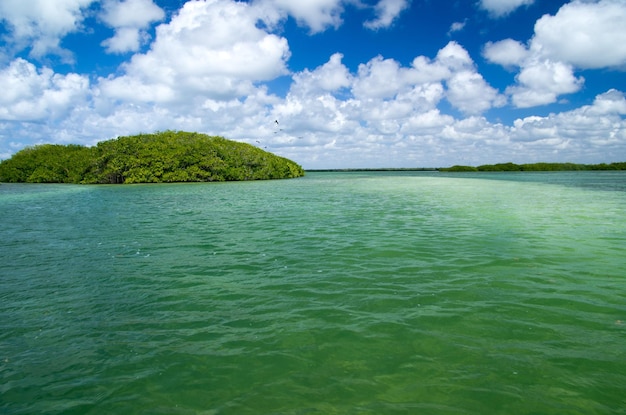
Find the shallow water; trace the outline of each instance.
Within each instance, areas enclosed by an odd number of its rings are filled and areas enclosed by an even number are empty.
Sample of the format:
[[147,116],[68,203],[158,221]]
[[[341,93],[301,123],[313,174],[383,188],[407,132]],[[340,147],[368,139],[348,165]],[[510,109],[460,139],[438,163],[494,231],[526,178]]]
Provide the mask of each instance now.
[[0,412],[10,414],[51,413],[82,414],[306,414],[626,414],[626,174],[619,172],[441,174],[435,173],[310,173],[302,179],[239,183],[102,186],[0,184]]

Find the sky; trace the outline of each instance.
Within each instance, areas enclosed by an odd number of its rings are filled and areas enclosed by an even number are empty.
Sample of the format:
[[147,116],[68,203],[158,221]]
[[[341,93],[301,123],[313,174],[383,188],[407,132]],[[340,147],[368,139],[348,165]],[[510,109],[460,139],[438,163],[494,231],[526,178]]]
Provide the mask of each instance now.
[[0,0],[0,160],[26,147],[46,143],[92,145],[115,137],[170,130],[199,132],[245,142],[300,163],[305,169],[404,167],[439,167],[501,163],[567,162],[594,163],[626,161],[626,0],[188,0]]

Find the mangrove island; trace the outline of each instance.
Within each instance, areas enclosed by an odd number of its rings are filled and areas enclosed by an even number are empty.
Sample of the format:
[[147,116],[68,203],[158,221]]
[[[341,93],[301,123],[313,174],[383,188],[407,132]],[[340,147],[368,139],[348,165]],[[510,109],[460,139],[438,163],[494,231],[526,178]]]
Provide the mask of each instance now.
[[304,175],[303,168],[291,160],[275,155],[249,144],[230,140],[222,137],[182,131],[165,131],[155,133],[121,137],[99,143],[92,147],[77,145],[44,144],[26,148],[14,154],[11,158],[0,162],[0,182],[25,183],[71,183],[92,184],[200,182],[258,180],[296,178]]

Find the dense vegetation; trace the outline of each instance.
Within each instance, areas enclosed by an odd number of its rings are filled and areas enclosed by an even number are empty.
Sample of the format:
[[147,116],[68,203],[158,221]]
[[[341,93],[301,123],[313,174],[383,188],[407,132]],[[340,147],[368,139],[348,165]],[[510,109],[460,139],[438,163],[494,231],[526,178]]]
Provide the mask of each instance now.
[[544,163],[518,164],[508,163],[482,165],[477,167],[457,165],[447,168],[441,168],[440,171],[449,172],[496,172],[531,171],[569,171],[592,170],[626,170],[626,162],[612,163],[608,164],[604,163],[598,164],[585,164],[563,163]]
[[197,133],[166,131],[157,133],[123,137],[99,143],[93,147],[45,144],[23,149],[7,160],[0,162],[0,182],[59,183],[137,183],[227,181],[293,178],[305,175],[302,167],[290,160],[267,152],[248,144]]

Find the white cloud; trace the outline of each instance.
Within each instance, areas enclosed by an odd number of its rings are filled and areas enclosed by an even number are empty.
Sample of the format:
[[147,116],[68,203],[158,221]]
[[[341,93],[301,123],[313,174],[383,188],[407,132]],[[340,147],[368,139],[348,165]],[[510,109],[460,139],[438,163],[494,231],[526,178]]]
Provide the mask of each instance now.
[[454,123],[447,125],[442,128],[441,134],[444,139],[452,140],[458,142],[482,142],[483,144],[488,141],[505,138],[507,134],[503,134],[501,125],[491,123],[483,117],[477,116],[471,116],[466,118],[454,121]]
[[353,88],[354,95],[359,99],[366,99],[370,98],[381,99],[385,99],[392,98],[409,85],[409,77],[406,69],[401,68],[399,63],[392,59],[383,59],[380,55],[367,63],[359,65],[358,72]]
[[[267,24],[276,23],[290,16],[294,18],[299,25],[308,28],[311,34],[319,33],[331,28],[337,29],[343,22],[342,16],[346,6],[353,6],[361,8],[370,7],[358,0],[310,0],[304,1],[282,0],[256,0],[252,2],[253,7],[258,8],[261,14],[265,15]],[[376,17],[363,23],[365,27],[372,30],[377,30],[391,26],[401,13],[410,6],[410,0],[380,0],[372,7]]]
[[[360,160],[372,162],[378,157],[378,163],[395,163],[415,157],[425,157],[414,147],[425,140],[432,146],[437,147],[436,153],[442,155],[449,154],[448,146],[441,143],[442,136],[448,130],[447,139],[454,139],[455,134],[463,138],[473,134],[461,123],[458,130],[449,128],[458,122],[450,115],[442,114],[437,107],[442,100],[447,98],[451,104],[468,114],[477,114],[495,105],[501,104],[503,99],[475,70],[475,66],[467,51],[455,42],[450,42],[432,60],[422,56],[416,58],[411,66],[405,67],[393,59],[385,59],[380,56],[360,65],[356,74],[350,74],[340,61],[341,55],[333,55],[327,63],[311,71],[307,70],[294,75],[294,82],[284,102],[275,106],[273,112],[285,130],[278,135],[285,134],[281,149],[285,155],[296,159],[303,158],[298,146],[306,144],[317,155],[308,162],[323,163],[318,157],[331,149],[335,162],[352,163],[350,152],[358,151]],[[491,129],[481,125],[478,131],[488,131],[491,138],[497,137]],[[323,86],[321,79],[329,79],[329,86]],[[474,139],[479,140],[477,132]]]
[[445,91],[443,85],[437,82],[431,83],[422,83],[415,85],[411,90],[397,95],[397,100],[407,100],[411,102],[414,109],[413,114],[418,113],[427,112],[436,108],[439,103],[445,96]]
[[591,114],[604,115],[626,115],[626,99],[624,93],[615,89],[611,89],[605,93],[601,94],[596,97],[592,106],[585,108],[588,108]]
[[451,74],[447,81],[447,98],[451,104],[466,114],[479,114],[494,106],[503,106],[506,100],[500,95],[497,90],[490,86],[488,84],[480,74],[476,72],[475,66],[473,61],[466,50],[456,42],[451,42],[437,53],[437,61],[447,66]]
[[505,98],[501,96],[496,89],[488,85],[482,76],[476,72],[468,71],[462,71],[454,74],[447,82],[448,89],[447,98],[452,105],[461,111],[466,114],[480,114],[493,107],[498,107],[503,106],[506,102]]
[[39,70],[31,63],[19,57],[7,67],[0,71],[0,112],[0,120],[23,121],[55,120],[65,116],[70,111],[72,107],[79,104],[85,100],[89,92],[89,81],[87,77],[72,73],[66,75],[56,74],[50,69],[46,68]]
[[[306,166],[322,167],[397,166],[443,166],[455,164],[475,165],[511,161],[519,163],[550,161],[593,163],[622,160],[626,150],[626,100],[622,91],[611,90],[597,96],[593,103],[571,111],[540,117],[536,116],[519,119],[509,126],[491,122],[481,116],[472,116],[456,119],[433,106],[411,107],[401,94],[395,100],[341,100],[328,97],[333,103],[327,107],[309,102],[296,104],[301,97],[290,96],[283,107],[298,108],[294,114],[284,110],[284,124],[291,125],[291,121],[310,119],[307,128],[319,127],[310,136],[306,132],[303,140],[295,139],[281,148],[281,153],[301,162]],[[344,128],[331,129],[324,125],[335,121]],[[441,88],[441,84],[431,84],[432,91]],[[426,95],[426,89],[422,89],[419,94]],[[366,126],[358,120],[367,120]],[[443,90],[439,89],[439,95],[443,96]]]
[[379,0],[375,7],[376,16],[375,20],[365,21],[364,26],[369,29],[375,30],[389,27],[393,22],[401,13],[403,11],[408,8],[410,4],[408,0]]
[[425,112],[418,112],[411,115],[404,124],[402,129],[403,133],[410,135],[417,135],[421,136],[426,135],[433,135],[438,134],[447,126],[453,125],[455,121],[453,117],[449,115],[443,114],[437,109],[431,109]]
[[293,76],[294,83],[291,89],[300,91],[299,93],[305,95],[338,91],[343,88],[348,88],[352,82],[352,76],[346,66],[342,64],[343,54],[337,53],[332,55],[328,62],[312,71],[306,69],[298,73]]
[[[288,73],[289,46],[286,39],[273,32],[289,13],[299,14],[301,24],[320,30],[339,24],[342,6],[356,2],[315,0],[310,2],[209,0],[188,2],[169,22],[159,25],[149,52],[133,55],[114,75],[99,79],[90,87],[88,76],[61,74],[47,68],[38,68],[26,60],[16,59],[0,69],[0,157],[6,157],[25,144],[40,142],[74,142],[89,144],[118,135],[174,129],[217,134],[254,144],[303,164],[306,168],[388,166],[396,167],[545,161],[604,162],[611,153],[622,159],[626,151],[626,101],[623,91],[613,89],[597,96],[593,103],[568,112],[519,119],[511,125],[491,122],[480,114],[504,103],[504,97],[484,79],[467,50],[457,42],[447,43],[434,57],[416,56],[409,66],[383,55],[362,63],[356,71],[349,71],[340,52],[333,54],[323,65],[294,73],[286,98],[271,94],[266,83]],[[583,79],[576,75],[574,62],[550,58],[549,48],[537,47],[542,38],[538,35],[526,45],[511,39],[486,45],[483,54],[492,62],[520,68],[514,85],[507,90],[514,104],[519,107],[546,104],[581,88]],[[130,21],[127,44],[119,29],[120,46],[138,41]],[[448,103],[459,111],[455,116],[443,112]],[[122,29],[122,15],[115,24]]]
[[106,24],[115,29],[115,36],[102,42],[109,53],[122,53],[132,51],[138,51],[140,47],[148,37],[146,30],[152,22],[162,20],[165,14],[152,0],[105,0],[103,7],[102,19]]
[[[218,133],[260,144],[287,157],[302,159],[301,148],[307,147],[312,152],[331,152],[352,151],[357,146],[356,137],[367,137],[372,149],[384,143],[401,142],[404,134],[417,137],[426,134],[436,141],[435,135],[454,122],[454,117],[439,112],[438,105],[445,98],[464,113],[477,114],[501,103],[502,97],[483,80],[466,50],[455,42],[449,42],[432,60],[422,56],[415,58],[411,66],[405,67],[395,60],[377,57],[359,66],[357,73],[352,74],[342,62],[342,54],[333,54],[326,63],[312,70],[307,69],[294,74],[290,90],[284,99],[266,95],[254,95],[259,89],[249,82],[245,74],[231,73],[211,87],[199,84],[194,89],[185,87],[192,81],[180,78],[187,74],[184,56],[176,55],[176,72],[165,63],[173,59],[160,55],[162,49],[179,51],[174,39],[181,42],[187,39],[177,19],[185,19],[184,27],[204,27],[182,12],[170,25],[160,27],[152,52],[135,56],[128,66],[126,76],[102,80],[96,101],[115,99],[128,103],[116,109],[115,116],[130,122],[133,107],[142,113],[151,107],[160,110],[158,118],[140,115],[144,123],[147,119],[155,126],[164,124],[174,128],[182,123],[193,130],[206,131],[219,125]],[[210,50],[222,44],[219,31],[212,25],[215,34]],[[185,118],[174,118],[174,113],[186,113]],[[280,131],[273,123],[273,119],[280,119]],[[243,101],[239,98],[245,94],[254,96]],[[239,27],[238,36],[247,31]],[[112,120],[104,111],[102,116]],[[233,17],[242,18],[238,12]],[[220,92],[218,86],[227,88]]]
[[287,73],[286,62],[290,54],[286,39],[268,33],[256,26],[258,17],[257,10],[245,3],[222,0],[214,0],[206,2],[187,2],[170,23],[160,25],[157,29],[156,39],[147,53],[134,55],[129,63],[123,66],[125,75],[100,79],[100,89],[103,95],[116,99],[143,102],[177,102],[184,101],[189,105],[197,104],[188,97],[228,99],[253,93],[255,81],[265,81]]
[[560,95],[573,93],[579,90],[582,86],[584,82],[584,78],[575,76],[571,66],[561,62],[554,62],[547,60],[542,61],[526,63],[516,78],[518,85],[508,88],[507,92],[511,94],[513,103],[518,107],[522,108],[548,104],[555,102]]
[[462,31],[465,27],[467,23],[467,19],[466,19],[462,22],[456,22],[452,23],[448,32],[448,36],[451,36],[453,33]]
[[474,64],[468,52],[459,44],[457,42],[451,41],[437,53],[436,60],[446,66],[452,71],[465,70],[471,68]]
[[492,62],[506,66],[510,65],[525,66],[527,62],[548,61],[557,62],[583,69],[624,67],[626,63],[626,27],[623,23],[626,19],[626,3],[622,0],[602,0],[594,2],[576,0],[562,6],[554,16],[544,15],[535,23],[535,32],[528,49],[521,43],[512,39],[507,39],[497,42],[488,42],[484,49],[484,56]]
[[148,39],[145,33],[136,28],[120,27],[116,29],[114,37],[107,39],[100,44],[105,47],[108,53],[120,53],[138,51],[141,45],[147,41]]
[[479,3],[480,7],[488,12],[492,17],[499,18],[505,16],[509,14],[518,8],[522,6],[527,6],[533,4],[535,0],[480,0]]
[[622,0],[601,0],[597,2],[585,2],[576,0],[561,7],[555,16],[545,15],[535,23],[535,34],[532,40],[531,47],[534,53],[549,57],[551,59],[565,62],[579,68],[593,68],[616,67],[626,65],[626,2]]
[[412,73],[413,81],[418,83],[435,82],[441,81],[450,77],[451,73],[451,69],[439,60],[432,61],[428,58],[423,56],[417,56],[412,63],[412,68],[416,69]]
[[80,29],[84,11],[96,0],[33,0],[29,1],[17,0],[1,0],[0,5],[0,18],[8,23],[10,30],[9,43],[17,52],[30,47],[29,55],[34,58],[40,58],[47,54],[55,54],[61,56],[66,62],[72,62],[72,53],[60,46],[61,39],[66,35]]
[[145,28],[152,22],[160,20],[164,17],[164,13],[162,9],[152,2],[154,0],[105,0],[103,4],[103,11],[101,17],[105,23],[115,28],[120,27],[126,27]]
[[403,68],[396,60],[377,57],[365,64],[360,65],[354,82],[352,91],[356,99],[363,100],[371,99],[378,100],[386,100],[395,98],[418,85],[424,84],[445,82],[447,87],[445,95],[450,103],[461,111],[468,114],[479,114],[494,106],[502,106],[506,100],[477,73],[474,63],[465,49],[456,42],[451,42],[439,51],[434,61],[422,56],[415,58],[411,68]]
[[282,0],[256,0],[253,5],[265,11],[266,15],[271,15],[273,10],[277,10],[282,13],[290,15],[302,26],[308,27],[312,33],[319,33],[331,27],[336,28],[343,22],[341,16],[344,10],[343,5],[343,0],[310,0],[304,1]]
[[488,42],[485,46],[483,52],[484,57],[491,62],[499,64],[503,66],[521,66],[529,54],[527,48],[519,42],[512,39],[506,39],[498,42]]
[[[280,153],[308,166],[323,167],[356,167],[366,165],[403,165],[440,166],[458,163],[475,165],[498,162],[572,161],[593,163],[607,161],[605,150],[609,147],[616,155],[626,152],[626,100],[622,91],[611,90],[597,96],[593,104],[568,112],[541,117],[530,117],[518,120],[511,126],[491,122],[482,116],[472,115],[472,109],[502,104],[502,98],[495,90],[489,98],[489,87],[475,70],[473,62],[465,50],[456,43],[451,43],[442,49],[433,60],[419,56],[411,67],[404,67],[395,61],[378,57],[361,66],[357,74],[346,76],[346,68],[339,63],[339,56],[335,56],[321,67],[295,75],[297,87],[293,86],[286,100],[274,107],[283,125],[295,128],[280,143]],[[520,84],[527,86],[527,92],[548,89],[552,97],[578,87],[581,80],[573,77],[568,67],[562,64],[541,61],[522,74]],[[351,81],[350,94],[334,95],[318,86],[321,73],[338,73],[342,90]],[[444,97],[470,116],[457,118],[441,113],[438,105]],[[299,134],[303,135],[301,141],[294,137]],[[317,90],[317,94],[305,94]]]
[[603,0],[592,2],[577,0],[562,6],[554,16],[545,15],[535,23],[535,33],[527,48],[521,43],[512,39],[507,39],[497,42],[489,42],[484,46],[483,54],[487,60],[506,66],[520,66],[520,71],[516,77],[517,84],[506,89],[514,105],[523,108],[554,103],[564,94],[569,94],[579,91],[584,83],[584,78],[575,74],[576,69],[605,68],[622,68],[626,66],[626,27],[623,23],[626,19],[626,3],[622,0]]
[[541,152],[545,151],[552,157],[559,154],[561,160],[580,159],[580,154],[585,154],[587,161],[594,163],[612,161],[621,161],[626,147],[626,121],[622,117],[626,112],[626,100],[622,91],[610,90],[605,93],[598,95],[595,99],[593,104],[584,106],[574,110],[544,117],[534,116],[516,120],[511,130],[511,136],[514,141],[521,142],[525,150],[535,155],[536,159],[541,159]]

